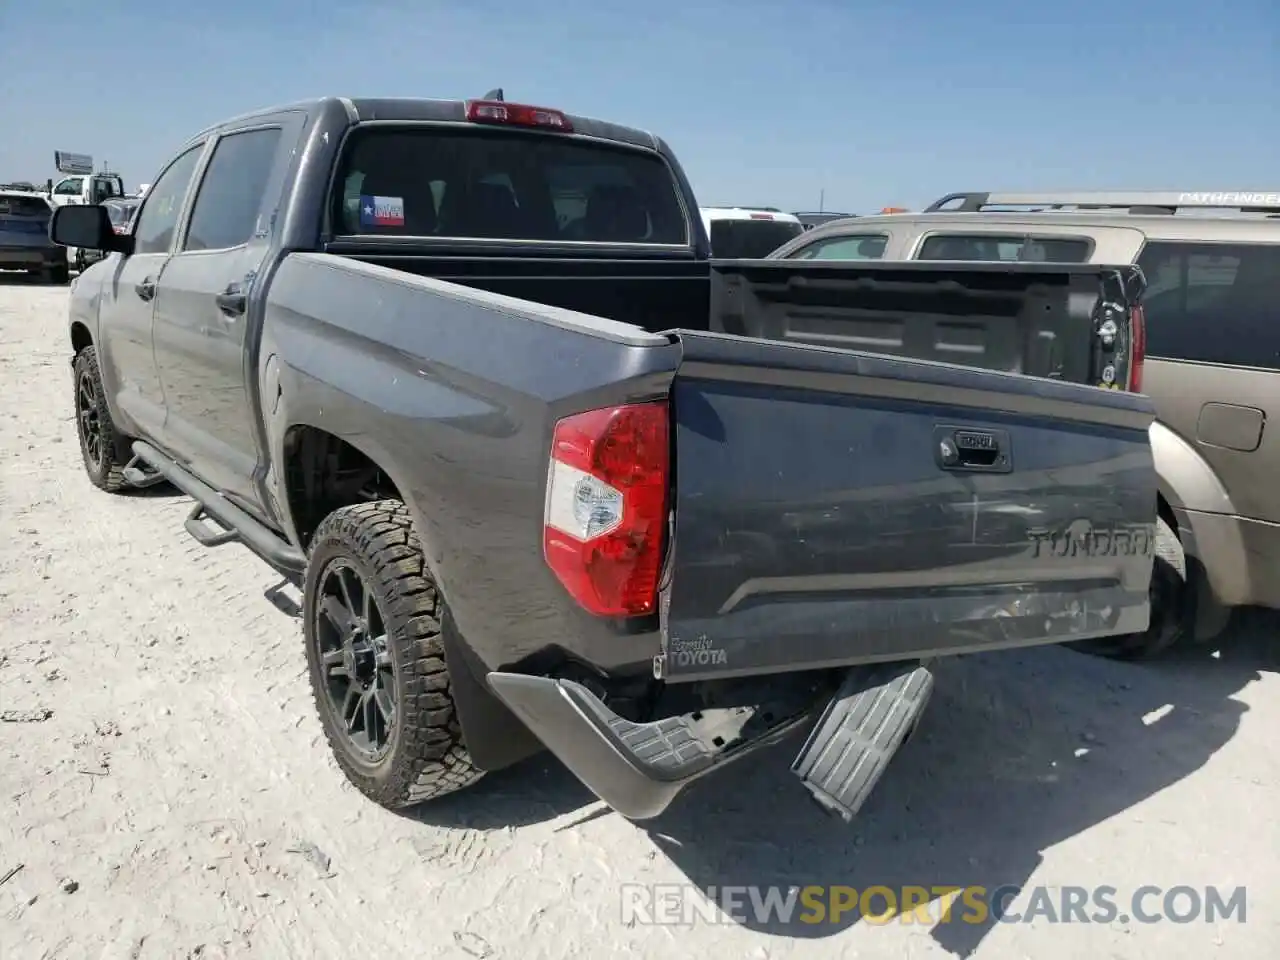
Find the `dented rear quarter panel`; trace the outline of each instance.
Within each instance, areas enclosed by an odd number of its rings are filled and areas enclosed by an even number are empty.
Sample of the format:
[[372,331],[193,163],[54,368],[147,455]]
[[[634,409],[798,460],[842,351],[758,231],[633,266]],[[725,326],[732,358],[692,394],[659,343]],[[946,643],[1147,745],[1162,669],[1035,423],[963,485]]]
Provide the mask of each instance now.
[[[679,345],[632,327],[325,254],[294,254],[286,258],[273,278],[267,296],[261,356],[265,416],[273,463],[283,463],[283,438],[290,427],[309,425],[345,440],[382,467],[405,498],[417,522],[427,559],[461,634],[488,669],[497,669],[558,646],[610,673],[647,672],[659,648],[656,621],[623,626],[589,616],[573,603],[545,564],[542,551],[542,518],[552,429],[557,418],[586,408],[665,396],[679,361]],[[279,475],[272,490],[295,544],[298,538]]]

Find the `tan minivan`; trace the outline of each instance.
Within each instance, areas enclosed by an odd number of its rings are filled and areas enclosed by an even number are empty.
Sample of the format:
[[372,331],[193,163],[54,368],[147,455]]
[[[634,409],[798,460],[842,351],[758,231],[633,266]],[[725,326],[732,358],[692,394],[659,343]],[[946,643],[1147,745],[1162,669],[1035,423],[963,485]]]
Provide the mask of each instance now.
[[1152,623],[1147,633],[1086,646],[1093,652],[1127,659],[1155,655],[1186,635],[1205,642],[1221,634],[1234,608],[1251,605],[1280,609],[1280,437],[1275,418],[1280,417],[1280,192],[1046,193],[979,193],[947,195],[923,211],[834,221],[812,229],[770,254],[770,258],[1138,263],[1146,274],[1146,359],[1143,390],[1155,400],[1158,415],[1150,435],[1160,483],[1160,542],[1153,579]]

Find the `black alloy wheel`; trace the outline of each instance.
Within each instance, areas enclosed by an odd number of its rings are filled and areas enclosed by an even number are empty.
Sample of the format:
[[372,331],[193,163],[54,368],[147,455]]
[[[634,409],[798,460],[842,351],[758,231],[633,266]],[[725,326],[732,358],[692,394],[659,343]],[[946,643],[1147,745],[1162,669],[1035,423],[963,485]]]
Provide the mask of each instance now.
[[396,665],[389,646],[385,620],[372,590],[351,562],[337,557],[320,573],[320,602],[315,606],[313,632],[317,658],[322,667],[327,706],[355,756],[370,767],[379,764],[393,747],[398,733]]

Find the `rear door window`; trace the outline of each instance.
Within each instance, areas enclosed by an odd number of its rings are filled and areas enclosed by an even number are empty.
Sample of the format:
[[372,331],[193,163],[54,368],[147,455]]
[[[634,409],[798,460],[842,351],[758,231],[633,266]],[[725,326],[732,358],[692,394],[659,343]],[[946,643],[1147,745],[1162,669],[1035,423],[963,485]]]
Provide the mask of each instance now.
[[935,233],[925,238],[916,257],[920,260],[943,261],[1078,263],[1087,262],[1092,250],[1092,242],[1086,238],[1040,237],[1032,236],[1007,236],[994,234],[956,235]]
[[672,171],[658,154],[645,150],[576,141],[556,135],[424,127],[356,130],[340,170],[341,195],[333,199],[336,235],[389,236],[614,244],[621,243],[688,246],[688,223]]
[[846,261],[871,260],[881,259],[884,255],[888,241],[888,236],[883,234],[849,234],[824,238],[791,254],[790,259]]
[[1137,260],[1149,283],[1144,297],[1149,356],[1180,360],[1280,369],[1280,244],[1237,244],[1155,241],[1147,244]]
[[187,251],[226,249],[246,244],[256,231],[266,189],[274,164],[282,132],[279,127],[226,134],[218,141],[197,193],[183,249]]

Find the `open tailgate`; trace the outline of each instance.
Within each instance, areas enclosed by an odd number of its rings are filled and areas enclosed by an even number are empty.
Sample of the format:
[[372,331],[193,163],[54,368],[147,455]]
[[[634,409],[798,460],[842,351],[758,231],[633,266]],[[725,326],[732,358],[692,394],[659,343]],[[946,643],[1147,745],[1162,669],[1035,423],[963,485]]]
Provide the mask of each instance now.
[[1154,409],[1144,395],[937,363],[678,330],[684,356],[672,389],[676,480],[671,561],[662,594],[663,651],[654,667],[660,676],[675,681],[843,665],[1143,631],[1148,624],[1157,485],[1147,431]]
[[783,260],[714,261],[712,275],[710,330],[770,340],[810,344],[930,360],[1101,386],[1128,385],[1131,336],[1130,304],[1137,303],[1146,283],[1138,267],[1088,264],[889,262],[834,262]]

